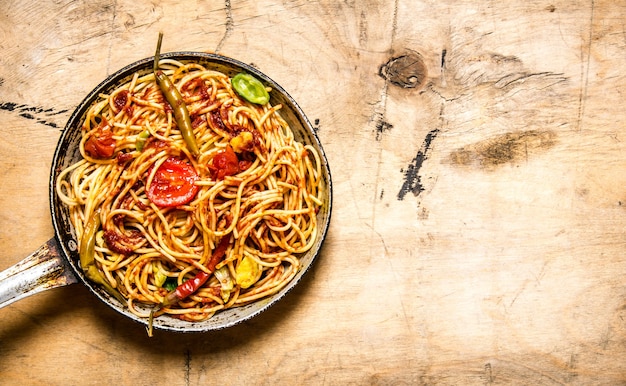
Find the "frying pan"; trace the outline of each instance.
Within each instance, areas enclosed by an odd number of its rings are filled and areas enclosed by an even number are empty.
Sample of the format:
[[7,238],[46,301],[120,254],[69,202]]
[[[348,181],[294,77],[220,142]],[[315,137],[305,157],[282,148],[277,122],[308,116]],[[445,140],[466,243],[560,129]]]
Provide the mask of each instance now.
[[[77,240],[70,221],[68,208],[56,196],[54,185],[59,172],[82,158],[79,149],[82,122],[87,111],[101,93],[108,94],[121,84],[130,81],[134,73],[147,74],[152,71],[153,57],[149,57],[126,66],[108,77],[87,95],[70,117],[59,139],[52,162],[49,185],[49,197],[51,214],[55,235],[37,250],[20,262],[0,273],[0,307],[42,291],[81,282],[99,299],[122,315],[147,326],[148,321],[133,314],[121,303],[97,285],[86,279],[80,267]],[[310,122],[292,97],[279,85],[267,76],[251,66],[234,59],[214,54],[195,52],[173,52],[161,54],[161,59],[172,59],[182,62],[197,62],[210,69],[220,71],[232,77],[240,72],[246,72],[255,76],[272,89],[270,95],[272,104],[282,104],[281,115],[290,125],[297,140],[311,145],[319,152],[322,163],[322,182],[324,189],[323,205],[318,214],[318,231],[313,247],[300,257],[302,267],[292,281],[276,294],[244,306],[221,311],[208,320],[201,322],[187,322],[163,315],[153,319],[153,328],[157,329],[182,332],[202,332],[223,329],[245,321],[259,314],[284,297],[301,279],[315,261],[326,236],[330,222],[332,201],[332,186],[329,166],[318,137]]]

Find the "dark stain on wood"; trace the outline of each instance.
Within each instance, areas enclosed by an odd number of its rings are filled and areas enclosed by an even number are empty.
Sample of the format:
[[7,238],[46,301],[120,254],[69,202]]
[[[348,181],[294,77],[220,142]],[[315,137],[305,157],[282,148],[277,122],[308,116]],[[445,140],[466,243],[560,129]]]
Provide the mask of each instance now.
[[[381,141],[384,133],[392,129],[393,125],[385,120],[384,112],[375,112],[372,120],[374,123],[374,129],[371,131],[375,133],[375,141]],[[383,108],[384,111],[384,105]]]
[[490,364],[489,362],[484,365],[484,372],[485,384],[493,384],[494,380],[494,378],[491,363]]
[[511,132],[482,141],[460,148],[452,152],[449,157],[450,164],[464,166],[472,166],[484,169],[490,169],[505,164],[513,164],[522,162],[526,160],[532,155],[551,148],[556,144],[556,135],[553,131],[531,130],[525,131]]
[[57,110],[53,108],[46,108],[11,102],[0,103],[0,111],[7,111],[16,113],[22,117],[53,128],[57,128],[60,126],[55,122],[49,118],[68,112],[68,110]]
[[394,127],[393,126],[393,125],[383,120],[379,120],[376,125],[376,140],[379,141],[382,139],[382,134],[387,131]]
[[404,175],[404,182],[397,196],[398,200],[403,200],[408,193],[411,193],[417,197],[424,189],[419,172],[424,162],[427,158],[433,141],[439,133],[439,129],[434,129],[427,134],[421,148],[406,169],[400,170]]
[[393,57],[379,68],[379,75],[392,84],[402,88],[419,88],[425,84],[427,77],[427,68],[422,57],[418,52],[410,51],[398,57]]

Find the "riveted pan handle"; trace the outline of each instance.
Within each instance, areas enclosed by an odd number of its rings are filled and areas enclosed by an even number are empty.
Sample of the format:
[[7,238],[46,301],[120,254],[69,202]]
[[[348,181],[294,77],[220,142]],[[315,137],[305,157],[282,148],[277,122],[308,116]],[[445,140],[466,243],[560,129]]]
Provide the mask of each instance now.
[[77,282],[76,278],[65,259],[60,255],[58,244],[55,238],[52,238],[23,260],[1,272],[0,273],[0,308],[10,304],[13,302],[42,291],[58,287],[69,285]]

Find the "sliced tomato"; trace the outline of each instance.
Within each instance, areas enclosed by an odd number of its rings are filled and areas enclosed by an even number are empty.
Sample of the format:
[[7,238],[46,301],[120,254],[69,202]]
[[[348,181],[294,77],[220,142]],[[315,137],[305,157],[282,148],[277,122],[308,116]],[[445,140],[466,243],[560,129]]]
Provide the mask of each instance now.
[[239,165],[239,161],[236,154],[233,150],[231,146],[227,146],[224,150],[219,151],[213,158],[209,166],[212,174],[213,178],[220,180],[224,179],[224,177],[229,176],[236,174],[240,171]]
[[163,207],[173,207],[189,203],[196,195],[199,189],[195,183],[198,179],[198,174],[192,165],[180,159],[173,157],[169,157],[157,170],[153,179],[147,189],[147,196],[149,200],[158,206]]

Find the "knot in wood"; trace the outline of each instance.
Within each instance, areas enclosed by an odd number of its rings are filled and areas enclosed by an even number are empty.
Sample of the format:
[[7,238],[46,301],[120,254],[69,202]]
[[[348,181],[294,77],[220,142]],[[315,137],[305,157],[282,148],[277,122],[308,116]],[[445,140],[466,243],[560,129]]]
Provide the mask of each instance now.
[[378,74],[392,84],[402,88],[419,88],[425,83],[427,76],[427,69],[423,59],[419,53],[411,51],[403,55],[397,57],[393,57],[380,67]]

